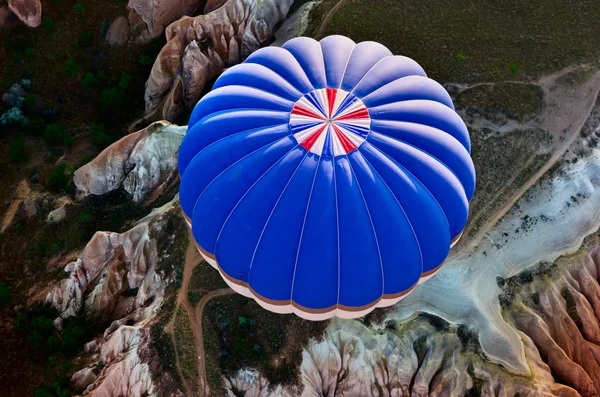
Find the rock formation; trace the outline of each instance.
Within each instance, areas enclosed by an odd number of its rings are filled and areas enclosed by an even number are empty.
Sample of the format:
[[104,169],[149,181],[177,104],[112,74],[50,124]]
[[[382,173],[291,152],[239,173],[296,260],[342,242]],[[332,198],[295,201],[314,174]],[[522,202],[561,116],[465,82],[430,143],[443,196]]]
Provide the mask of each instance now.
[[[162,261],[173,256],[173,227],[168,225],[178,218],[184,232],[183,220],[179,218],[178,196],[170,202],[154,210],[147,216],[136,223],[133,228],[123,233],[97,232],[86,246],[80,258],[64,267],[71,277],[58,282],[47,290],[44,300],[58,311],[63,318],[78,315],[114,319],[103,335],[88,343],[84,347],[89,365],[72,375],[72,380],[79,386],[86,389],[85,395],[103,397],[119,395],[136,397],[147,396],[182,396],[171,376],[160,369],[162,365],[152,339],[152,326],[157,322],[156,317],[163,305],[165,288],[174,280],[176,270]],[[161,245],[169,248],[159,249]]]
[[36,27],[40,25],[41,21],[42,10],[42,6],[40,0],[8,0],[8,6],[19,19],[24,22],[27,26],[32,27]]
[[83,314],[92,316],[101,313],[106,318],[121,318],[154,301],[162,292],[167,282],[165,274],[160,274],[156,267],[158,257],[157,240],[164,238],[164,230],[169,218],[179,211],[178,196],[170,202],[154,210],[147,216],[136,223],[133,228],[123,233],[96,232],[77,260],[66,265],[64,270],[71,275],[52,286],[45,294],[44,300],[58,311],[63,318]]
[[157,37],[163,34],[165,27],[184,16],[195,16],[202,12],[206,0],[129,0],[128,7],[136,11],[146,24],[151,37]]
[[275,26],[284,19],[293,1],[289,0],[278,1],[274,0],[229,0],[219,8],[207,14],[194,17],[184,17],[168,26],[166,30],[167,43],[163,48],[154,64],[146,86],[145,96],[146,106],[145,118],[139,122],[145,123],[159,119],[174,120],[186,110],[190,110],[199,99],[207,83],[219,75],[224,68],[241,62],[250,54],[261,46],[268,44]]
[[101,195],[121,187],[131,194],[133,201],[137,203],[147,199],[151,200],[177,181],[177,156],[180,143],[188,127],[179,127],[166,122],[157,122],[144,129],[128,135],[108,147],[89,163],[78,169],[74,174],[74,181],[80,197],[91,195]]

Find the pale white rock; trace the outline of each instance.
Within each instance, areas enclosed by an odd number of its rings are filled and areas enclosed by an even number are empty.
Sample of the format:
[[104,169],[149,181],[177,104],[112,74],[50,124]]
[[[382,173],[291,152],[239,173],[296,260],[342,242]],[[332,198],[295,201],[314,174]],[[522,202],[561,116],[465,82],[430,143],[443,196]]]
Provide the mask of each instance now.
[[117,189],[121,187],[131,194],[134,202],[140,202],[155,197],[175,183],[177,179],[177,156],[180,144],[187,130],[187,126],[181,127],[163,121],[152,124],[144,129],[128,135],[103,150],[95,159],[78,169],[74,174],[74,182],[80,198],[90,195],[101,195]]
[[106,35],[106,41],[110,44],[115,46],[119,46],[123,45],[128,42],[130,28],[128,19],[124,16],[120,16],[112,23]]

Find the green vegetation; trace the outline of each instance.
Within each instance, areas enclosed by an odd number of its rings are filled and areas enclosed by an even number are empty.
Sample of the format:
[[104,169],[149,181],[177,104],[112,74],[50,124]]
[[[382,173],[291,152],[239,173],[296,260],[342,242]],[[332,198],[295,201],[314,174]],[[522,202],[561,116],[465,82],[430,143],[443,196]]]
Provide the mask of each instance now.
[[86,212],[84,212],[80,214],[79,219],[82,224],[88,224],[92,222],[93,222],[93,217],[90,213]]
[[87,91],[95,91],[97,88],[99,83],[97,78],[93,73],[87,72],[83,77],[81,81],[82,88]]
[[8,149],[9,156],[11,160],[16,163],[23,162],[26,158],[26,147],[24,138],[16,137],[18,138],[13,138],[9,144]]
[[504,82],[500,82],[492,85],[480,85],[464,91],[457,95],[455,103],[458,110],[465,109],[470,117],[483,117],[501,123],[504,117],[519,121],[524,121],[531,118],[540,113],[544,105],[544,94],[542,90],[539,86],[532,84]]
[[3,282],[0,282],[0,306],[5,304],[5,303],[9,302],[11,295],[12,288]]
[[75,12],[79,14],[83,14],[85,10],[85,8],[83,4],[81,3],[76,3],[73,8]]
[[80,35],[78,39],[78,43],[81,47],[86,48],[91,47],[93,44],[94,39],[93,34],[92,32],[86,32],[81,35]]
[[43,18],[40,26],[46,31],[50,33],[53,33],[56,29],[56,25],[54,21],[54,20],[45,17]]
[[249,367],[258,369],[273,384],[294,384],[299,381],[297,371],[301,361],[301,350],[307,344],[310,337],[320,338],[328,321],[313,322],[303,320],[295,316],[283,316],[264,310],[255,302],[239,295],[234,294],[221,298],[216,298],[208,303],[204,310],[203,329],[205,340],[207,375],[212,382],[217,381],[216,373],[226,373],[231,375],[241,368]]
[[44,134],[44,138],[47,144],[51,146],[58,145],[64,143],[67,136],[63,128],[60,124],[49,124],[45,126]]
[[108,146],[114,140],[105,132],[105,128],[104,124],[96,123],[92,123],[91,128],[92,139],[96,145],[100,148],[104,148]]
[[78,63],[76,62],[71,58],[70,58],[64,63],[63,68],[63,72],[69,76],[74,76],[78,75],[80,71],[80,67]]
[[[496,81],[534,76],[562,69],[575,63],[598,62],[596,37],[600,36],[600,28],[596,22],[596,16],[600,14],[600,3],[593,0],[581,0],[575,8],[570,2],[562,0],[550,0],[543,2],[520,2],[508,4],[505,0],[491,0],[483,3],[470,0],[459,2],[451,0],[428,1],[410,0],[405,1],[389,0],[357,0],[346,2],[334,13],[323,35],[338,34],[347,35],[357,42],[368,40],[378,41],[389,47],[393,53],[411,57],[422,65],[429,76],[441,82]],[[318,6],[307,33],[312,35],[324,16],[336,1],[325,1]],[[457,47],[470,55],[462,62],[455,62]]]
[[68,174],[67,175],[66,164],[62,163],[53,169],[48,178],[47,183],[48,188],[55,191],[62,191],[66,190],[72,179],[72,175]]

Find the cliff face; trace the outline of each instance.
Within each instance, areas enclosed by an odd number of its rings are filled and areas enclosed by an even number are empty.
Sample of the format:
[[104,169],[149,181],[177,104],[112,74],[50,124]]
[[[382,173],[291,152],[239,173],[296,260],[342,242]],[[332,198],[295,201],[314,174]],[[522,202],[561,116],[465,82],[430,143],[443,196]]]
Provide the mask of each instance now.
[[260,47],[267,44],[276,25],[285,18],[293,0],[229,0],[217,9],[206,14],[195,17],[184,17],[168,26],[166,30],[167,43],[163,48],[155,62],[146,85],[145,99],[146,103],[145,122],[153,121],[159,119],[173,120],[185,110],[190,110],[200,98],[206,84],[218,76],[225,67],[234,65],[244,60],[247,56]]
[[177,157],[179,146],[188,127],[179,127],[163,121],[154,123],[144,129],[128,135],[108,147],[93,160],[76,171],[74,175],[74,181],[80,198],[90,195],[101,195],[117,189],[121,187],[131,194],[133,202],[138,203],[147,199],[155,198],[177,181]]
[[[178,196],[170,202],[154,210],[125,233],[97,232],[86,246],[79,258],[65,267],[70,276],[50,287],[45,293],[44,301],[59,311],[61,318],[80,315],[90,318],[101,317],[112,321],[102,336],[86,344],[85,349],[89,365],[73,375],[73,381],[86,389],[86,395],[101,396],[128,395],[133,396],[181,395],[176,383],[169,374],[163,371],[151,328],[157,321],[157,316],[165,302],[165,289],[174,279],[176,272],[174,266],[164,264],[175,255],[175,237],[183,230],[183,221],[179,215]],[[172,227],[174,220],[180,221],[181,230]]]
[[531,277],[529,273],[524,273],[516,280],[509,279],[504,286],[504,298],[508,307],[504,309],[505,316],[519,330],[530,337],[556,378],[580,392],[583,397],[597,396],[600,389],[600,325],[600,288],[598,281],[600,266],[600,247],[595,234],[596,245],[582,250],[575,254],[558,261],[556,265],[537,277]]

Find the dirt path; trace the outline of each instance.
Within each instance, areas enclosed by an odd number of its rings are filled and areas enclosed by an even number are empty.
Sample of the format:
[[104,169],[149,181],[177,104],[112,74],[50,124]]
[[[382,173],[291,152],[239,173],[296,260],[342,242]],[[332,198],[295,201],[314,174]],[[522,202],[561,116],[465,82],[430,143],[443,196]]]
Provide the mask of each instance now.
[[234,293],[230,288],[225,288],[210,292],[202,297],[195,310],[188,298],[188,292],[190,280],[194,269],[203,259],[197,250],[194,243],[192,234],[188,231],[189,244],[186,253],[182,285],[179,291],[173,315],[165,328],[171,335],[176,361],[176,368],[188,396],[195,396],[194,389],[184,377],[180,364],[178,346],[178,339],[175,330],[175,324],[180,306],[183,306],[188,317],[194,338],[197,361],[198,375],[198,387],[199,395],[206,397],[210,396],[210,392],[206,378],[206,373],[204,345],[202,327],[202,315],[204,308],[209,301],[216,297]]
[[188,229],[188,237],[190,241],[186,252],[184,270],[182,284],[178,294],[176,304],[171,319],[165,328],[171,335],[176,361],[176,369],[188,396],[194,396],[193,389],[189,384],[184,376],[180,365],[179,354],[177,346],[177,339],[174,325],[177,320],[177,315],[180,305],[183,305],[189,318],[189,320],[193,330],[195,339],[197,339],[195,333],[193,324],[195,323],[194,313],[192,309],[191,304],[187,296],[191,276],[195,267],[200,263],[201,259],[200,255],[192,242],[191,232]]
[[202,327],[203,310],[207,303],[214,298],[227,295],[234,293],[234,291],[229,288],[223,288],[209,293],[203,296],[196,307],[195,316],[196,320],[192,327],[195,335],[198,365],[198,369],[200,385],[199,389],[203,392],[203,396],[209,396],[210,392],[206,376],[205,354]]
[[325,29],[331,18],[335,13],[345,2],[345,0],[339,0],[326,15],[321,24],[317,30],[314,36],[314,38],[318,40],[318,39],[322,37],[323,34]]
[[[506,214],[527,191],[537,183],[539,179],[555,165],[577,138],[590,115],[597,100],[600,90],[600,72],[597,72],[593,78],[591,78],[586,86],[582,88],[590,91],[590,93],[575,104],[575,110],[570,108],[565,104],[565,112],[576,111],[577,116],[570,124],[572,127],[568,136],[556,146],[550,159],[517,190],[496,212],[491,215],[487,221],[465,247],[447,260],[449,261],[463,258],[472,252],[472,251],[501,218]],[[570,68],[545,78],[540,81],[541,85],[545,85],[545,90],[549,89],[550,83],[548,83],[573,70]],[[516,176],[506,184],[507,188],[514,180]],[[549,127],[553,127],[554,123],[550,123]]]

